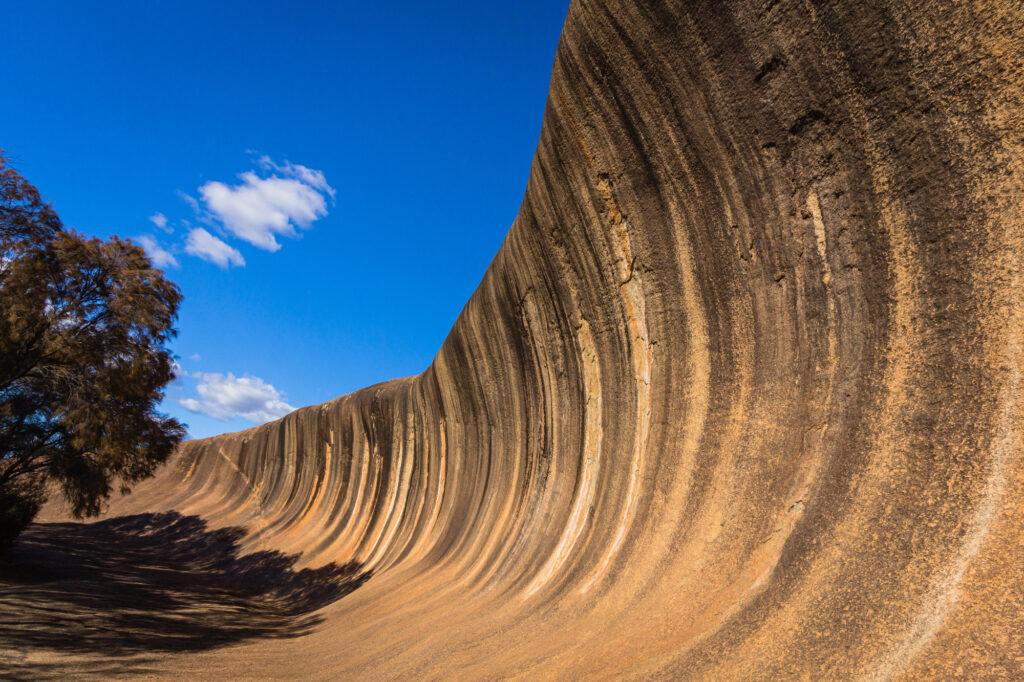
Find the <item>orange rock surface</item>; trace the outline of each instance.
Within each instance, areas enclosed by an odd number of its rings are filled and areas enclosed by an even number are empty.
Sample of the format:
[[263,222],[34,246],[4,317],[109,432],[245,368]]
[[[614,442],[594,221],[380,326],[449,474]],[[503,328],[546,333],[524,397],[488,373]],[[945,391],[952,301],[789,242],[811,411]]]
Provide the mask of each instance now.
[[[492,678],[827,679],[1024,677],[1024,280],[1024,8],[1013,1],[573,0],[557,52],[544,123],[521,210],[495,260],[425,373],[374,386],[247,431],[187,443],[160,475],[113,504],[107,519],[90,526],[60,525],[56,506],[25,538],[50,553],[86,541],[130,554],[136,571],[148,554],[182,556],[164,593],[159,572],[138,573],[154,602],[129,619],[130,599],[110,593],[105,607],[64,600],[64,621],[111,631],[105,645],[69,647],[21,636],[41,627],[32,615],[0,629],[10,671],[204,678]],[[237,564],[248,556],[292,558],[263,571],[289,588],[259,592],[260,575],[233,567],[225,576],[247,576],[258,602],[229,600],[235,578],[212,585],[191,612],[184,585],[204,581],[204,542]],[[166,623],[196,620],[212,632],[183,631],[180,647],[157,638],[118,648],[118,637],[172,626],[146,624],[164,597],[177,600]],[[346,580],[317,601],[304,586]],[[94,583],[120,569],[96,564]],[[245,617],[219,632],[230,609]],[[267,627],[249,633],[245,614]]]

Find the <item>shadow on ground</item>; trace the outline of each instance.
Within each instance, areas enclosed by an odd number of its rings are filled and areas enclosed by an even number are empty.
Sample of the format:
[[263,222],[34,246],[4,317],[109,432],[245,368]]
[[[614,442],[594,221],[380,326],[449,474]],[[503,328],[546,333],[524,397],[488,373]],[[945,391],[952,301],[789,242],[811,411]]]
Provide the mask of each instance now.
[[314,612],[358,588],[369,576],[357,564],[331,565],[316,569],[293,570],[298,557],[268,550],[240,556],[239,542],[246,532],[239,528],[209,529],[201,518],[172,512],[121,517],[94,523],[35,524],[25,531],[9,555],[0,562],[0,667],[15,673],[20,658],[28,669],[27,652],[72,655],[106,659],[152,654],[206,650],[257,638],[291,638],[308,634],[322,620]]

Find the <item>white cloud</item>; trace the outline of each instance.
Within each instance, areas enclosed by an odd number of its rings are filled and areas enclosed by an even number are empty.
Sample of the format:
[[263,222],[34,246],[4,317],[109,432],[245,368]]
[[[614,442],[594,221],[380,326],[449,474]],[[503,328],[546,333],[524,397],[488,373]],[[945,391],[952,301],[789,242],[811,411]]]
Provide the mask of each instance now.
[[201,380],[196,390],[200,399],[188,398],[178,400],[181,405],[192,412],[205,414],[216,419],[227,420],[237,417],[241,417],[255,423],[262,423],[279,418],[295,409],[282,400],[283,395],[271,385],[259,378],[250,376],[236,377],[229,372],[226,376],[219,373],[195,373]]
[[294,164],[287,162],[283,165],[276,164],[266,155],[261,155],[256,163],[264,170],[273,170],[286,176],[295,178],[319,191],[326,192],[333,201],[336,191],[327,182],[323,173],[299,164]]
[[333,198],[336,192],[327,182],[322,172],[295,164],[277,165],[264,155],[256,162],[262,170],[274,173],[268,177],[261,177],[252,171],[240,174],[241,183],[233,185],[212,181],[199,187],[199,194],[209,215],[221,222],[226,230],[235,236],[259,248],[273,252],[281,248],[274,235],[295,237],[297,228],[308,229],[314,221],[327,215],[327,197]]
[[185,251],[190,254],[217,265],[225,269],[231,264],[238,266],[244,266],[245,262],[240,252],[202,228],[196,228],[189,231]]
[[173,232],[173,229],[168,227],[168,219],[163,213],[158,212],[148,218],[155,226],[161,230],[169,233]]
[[189,359],[193,361],[197,362],[201,361],[201,356],[197,353],[189,356]]
[[162,247],[155,238],[149,235],[138,236],[138,241],[153,262],[157,267],[164,268],[172,267],[178,268],[179,264],[174,255]]

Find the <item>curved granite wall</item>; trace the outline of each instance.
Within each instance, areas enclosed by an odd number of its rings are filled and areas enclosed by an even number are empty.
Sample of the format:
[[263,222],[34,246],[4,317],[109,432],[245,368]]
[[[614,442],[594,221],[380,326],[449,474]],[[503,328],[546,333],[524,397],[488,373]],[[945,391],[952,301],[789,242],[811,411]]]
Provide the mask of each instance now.
[[628,676],[706,679],[1019,675],[1024,667],[1024,536],[1021,366],[1024,359],[1024,99],[1024,9],[998,0],[957,3],[868,0],[862,2],[574,0],[558,48],[544,123],[520,215],[430,368],[421,375],[374,386],[255,429],[186,444],[172,465],[112,510],[172,509],[251,530],[245,546],[302,553],[302,565],[355,561],[373,574],[363,587],[327,608],[323,626],[307,637],[215,651],[168,664],[175,673],[286,675],[301,660],[322,676]]

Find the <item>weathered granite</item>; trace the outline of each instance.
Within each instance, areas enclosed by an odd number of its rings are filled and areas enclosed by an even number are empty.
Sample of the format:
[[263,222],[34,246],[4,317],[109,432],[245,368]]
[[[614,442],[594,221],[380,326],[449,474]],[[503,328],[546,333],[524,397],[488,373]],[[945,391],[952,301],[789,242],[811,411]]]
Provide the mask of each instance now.
[[770,0],[574,0],[557,51],[546,115],[522,208],[501,249],[431,365],[422,375],[374,386],[249,431],[188,443],[164,473],[112,507],[112,515],[170,509],[250,531],[245,547],[302,553],[302,566],[355,562],[373,577],[322,612],[324,623],[301,639],[257,641],[189,656],[160,658],[150,670],[175,676],[452,677],[762,679],[1024,677],[1024,462],[1021,372],[1024,361],[1024,11],[1019,3],[991,0],[965,2]]

